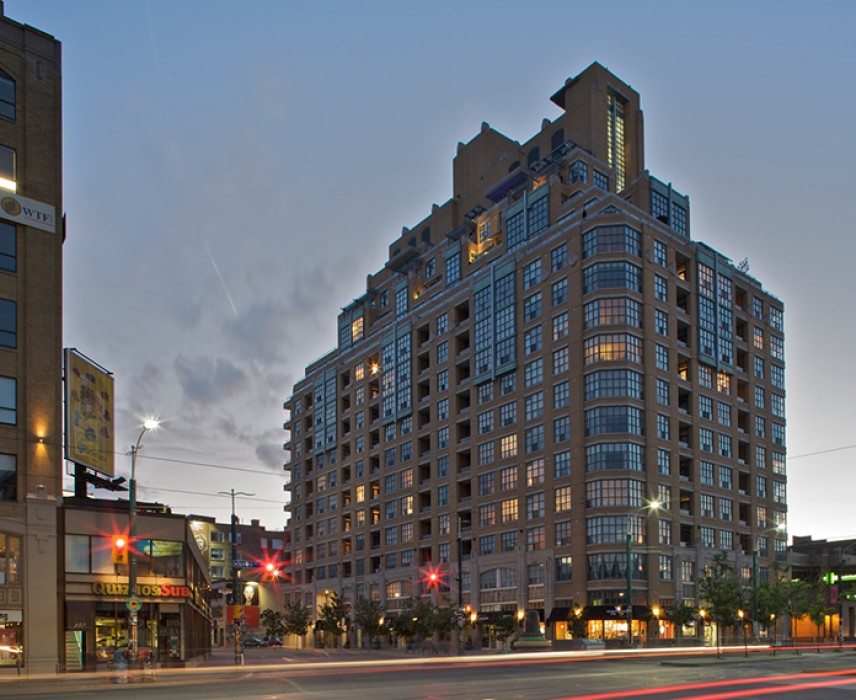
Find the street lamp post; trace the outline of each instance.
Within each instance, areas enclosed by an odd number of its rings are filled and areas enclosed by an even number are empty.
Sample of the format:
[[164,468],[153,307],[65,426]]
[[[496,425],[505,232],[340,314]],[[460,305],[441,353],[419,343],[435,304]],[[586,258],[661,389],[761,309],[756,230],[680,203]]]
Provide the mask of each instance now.
[[745,615],[744,611],[742,610],[738,610],[738,614],[740,621],[742,630],[744,646],[744,657],[748,659],[748,650],[746,634]]
[[632,524],[634,516],[643,511],[655,512],[660,508],[660,504],[658,500],[653,500],[640,508],[628,514],[627,519],[626,544],[626,601],[628,613],[628,646],[633,647],[633,635],[632,631],[633,619],[633,600],[632,595],[633,591],[632,576]]
[[837,584],[838,590],[839,626],[838,631],[838,643],[840,647],[843,643],[844,615],[843,577],[844,573],[844,557],[848,550],[856,546],[856,541],[845,547],[839,547],[838,576]]
[[129,642],[128,646],[129,664],[134,664],[138,656],[138,640],[139,626],[137,592],[137,557],[136,534],[136,464],[143,437],[147,432],[154,430],[160,425],[155,419],[147,419],[144,424],[135,444],[131,446],[131,476],[129,484],[129,572],[128,580],[129,628]]
[[628,515],[627,531],[626,536],[626,591],[627,599],[626,601],[628,613],[628,646],[632,648],[633,642],[632,630],[633,618],[632,591],[632,516]]
[[240,605],[239,601],[242,594],[239,590],[239,570],[235,565],[237,558],[237,518],[235,512],[235,496],[240,495],[250,497],[256,494],[230,489],[230,492],[218,492],[218,495],[228,495],[231,499],[231,524],[230,528],[231,548],[232,588],[231,601],[233,613],[233,632],[235,661],[236,665],[241,665],[241,640],[240,631],[242,615],[238,616],[234,614]]

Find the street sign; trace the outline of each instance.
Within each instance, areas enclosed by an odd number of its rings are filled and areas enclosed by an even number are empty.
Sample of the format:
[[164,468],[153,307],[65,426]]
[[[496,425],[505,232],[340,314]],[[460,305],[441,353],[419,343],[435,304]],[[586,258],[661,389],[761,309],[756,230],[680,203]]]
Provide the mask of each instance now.
[[232,565],[234,569],[250,568],[254,568],[258,565],[254,562],[246,560],[233,560]]
[[126,606],[130,612],[134,612],[140,609],[141,605],[141,599],[133,595],[128,598],[126,602]]

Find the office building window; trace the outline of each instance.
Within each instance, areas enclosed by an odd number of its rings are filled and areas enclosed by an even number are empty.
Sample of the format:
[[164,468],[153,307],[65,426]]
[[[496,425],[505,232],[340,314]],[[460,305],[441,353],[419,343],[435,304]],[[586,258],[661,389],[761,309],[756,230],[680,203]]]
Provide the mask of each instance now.
[[15,348],[17,344],[16,335],[16,302],[4,299],[0,299],[0,346],[11,348]]
[[602,262],[589,266],[583,270],[583,294],[606,289],[626,289],[637,292],[641,292],[641,268],[630,263],[622,262]]
[[16,456],[9,454],[0,454],[0,501],[17,501],[17,475]]
[[527,290],[541,282],[541,259],[536,259],[523,267],[523,289]]
[[568,315],[566,311],[552,318],[552,336],[554,341],[567,337],[569,328],[568,321]]
[[16,226],[6,221],[0,221],[0,270],[4,270],[10,272],[15,272],[17,267],[16,256]]
[[567,263],[567,245],[564,243],[551,251],[551,272],[555,273],[565,267]]
[[570,451],[562,451],[564,452],[555,453],[553,458],[554,464],[554,478],[570,477],[571,470],[570,455]]
[[16,82],[4,73],[0,72],[0,115],[11,120],[15,120],[16,116]]
[[668,302],[668,284],[666,279],[660,275],[655,275],[654,282],[654,295],[657,300],[663,302]]
[[600,226],[584,233],[583,238],[583,259],[599,254],[610,253],[626,253],[640,258],[640,233],[626,225],[612,225],[610,226]]
[[0,423],[13,425],[17,423],[17,410],[16,381],[14,378],[4,377],[0,377]]

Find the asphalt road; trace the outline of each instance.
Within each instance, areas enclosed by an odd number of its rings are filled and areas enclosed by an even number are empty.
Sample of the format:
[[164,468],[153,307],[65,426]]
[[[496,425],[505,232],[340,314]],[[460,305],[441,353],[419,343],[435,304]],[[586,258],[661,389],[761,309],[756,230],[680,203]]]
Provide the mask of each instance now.
[[158,672],[155,681],[114,684],[108,676],[19,681],[0,678],[0,697],[69,699],[188,700],[320,700],[406,700],[452,698],[459,700],[610,700],[616,698],[640,698],[718,700],[729,698],[787,698],[795,700],[856,699],[856,655],[853,651],[813,653],[752,653],[747,660],[740,653],[682,657],[651,655],[512,654],[459,658],[420,657],[392,658],[375,661],[333,655],[329,658],[293,657],[280,650],[255,650],[247,667],[219,666]]

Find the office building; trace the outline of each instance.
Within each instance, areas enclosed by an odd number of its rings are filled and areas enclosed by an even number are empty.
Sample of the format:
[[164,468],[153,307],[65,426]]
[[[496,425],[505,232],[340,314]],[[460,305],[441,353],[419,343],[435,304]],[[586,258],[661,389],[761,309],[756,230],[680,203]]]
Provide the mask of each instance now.
[[16,664],[15,649],[23,649],[22,661],[26,672],[56,671],[59,655],[59,632],[57,566],[57,514],[62,492],[62,258],[64,227],[62,215],[61,43],[41,31],[5,18],[0,2],[0,650],[0,666]]
[[390,244],[388,260],[338,317],[338,348],[310,365],[286,402],[291,566],[295,594],[315,611],[326,590],[336,590],[348,602],[374,597],[393,615],[407,598],[428,594],[427,572],[440,571],[439,600],[487,611],[541,610],[552,639],[567,638],[574,610],[584,615],[590,636],[613,638],[675,634],[670,625],[648,624],[657,611],[699,603],[697,582],[715,553],[726,550],[747,587],[786,555],[786,508],[783,305],[739,264],[692,236],[689,197],[646,171],[640,94],[596,62],[559,88],[550,99],[562,112],[522,145],[484,124],[476,137],[456,147],[452,197]]

